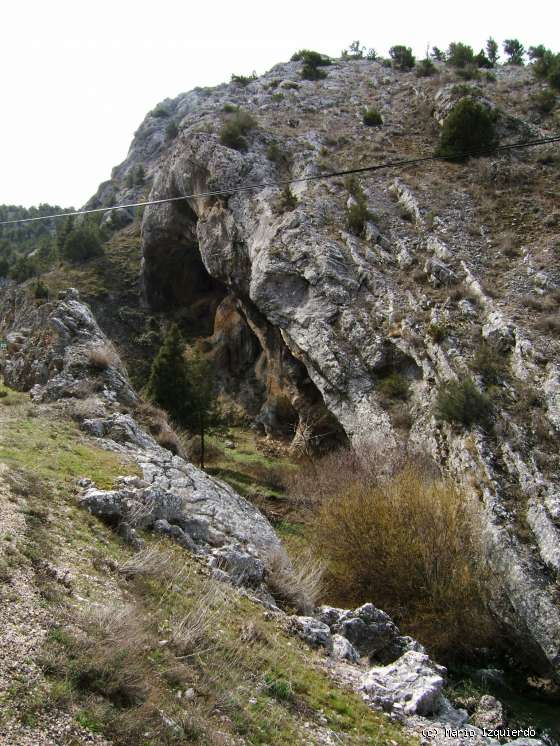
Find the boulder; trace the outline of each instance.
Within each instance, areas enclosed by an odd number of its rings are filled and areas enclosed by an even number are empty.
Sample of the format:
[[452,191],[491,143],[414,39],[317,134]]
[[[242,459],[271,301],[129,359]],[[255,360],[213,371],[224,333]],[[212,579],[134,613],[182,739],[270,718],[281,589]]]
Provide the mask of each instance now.
[[445,681],[446,669],[434,663],[426,654],[408,651],[392,664],[372,668],[363,677],[361,687],[365,699],[372,705],[388,712],[401,713],[405,715],[429,715],[437,712],[441,704],[441,694]]
[[236,584],[255,587],[261,584],[264,579],[265,571],[264,563],[258,558],[240,549],[231,547],[223,547],[213,551],[213,556],[211,560],[211,566],[215,567],[228,573]]
[[358,652],[349,641],[348,639],[338,634],[334,634],[332,637],[332,657],[339,660],[346,660],[351,663],[357,663],[360,657]]
[[333,641],[329,627],[325,624],[312,617],[298,616],[291,616],[289,619],[289,626],[291,630],[312,647],[323,647],[330,651],[333,647]]
[[503,728],[505,724],[504,712],[502,703],[491,695],[484,695],[481,698],[474,714],[472,717],[472,722],[479,727],[483,729],[492,730]]

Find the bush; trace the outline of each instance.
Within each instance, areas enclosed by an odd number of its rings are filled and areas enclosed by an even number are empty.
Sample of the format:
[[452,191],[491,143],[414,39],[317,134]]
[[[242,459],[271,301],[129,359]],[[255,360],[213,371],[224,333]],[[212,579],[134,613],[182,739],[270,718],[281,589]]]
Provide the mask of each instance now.
[[372,213],[368,210],[366,198],[362,188],[354,178],[349,178],[346,182],[346,187],[355,200],[347,209],[347,227],[350,232],[357,236],[363,236],[367,221],[373,219]]
[[89,350],[88,357],[88,361],[90,366],[97,370],[105,370],[117,363],[118,358],[113,349],[106,345],[102,345]]
[[223,126],[220,133],[220,139],[221,143],[233,149],[245,151],[248,146],[245,137],[256,125],[256,120],[247,112],[243,110],[238,110],[231,115],[226,121]]
[[411,634],[429,647],[430,651],[445,660],[459,656],[470,648],[488,642],[493,628],[482,598],[482,573],[475,516],[469,509],[465,498],[452,484],[423,469],[419,464],[409,464],[392,476],[372,478],[361,469],[346,474],[347,482],[341,493],[332,492],[321,504],[314,518],[313,542],[317,552],[327,565],[326,578],[330,591],[328,602],[336,605],[353,606],[370,600],[393,616],[405,634]]
[[523,59],[525,52],[524,46],[516,39],[508,39],[503,42],[503,48],[505,53],[508,57],[507,64],[514,65],[523,65],[524,61]]
[[164,118],[168,117],[170,113],[168,109],[164,105],[160,103],[151,111],[151,116],[155,118]]
[[232,74],[231,77],[231,82],[235,84],[241,85],[242,87],[246,87],[249,83],[257,79],[257,76],[255,72],[253,72],[252,75],[248,76]]
[[473,361],[473,368],[474,372],[480,375],[486,385],[496,385],[503,381],[507,374],[507,365],[505,357],[485,340],[480,344],[475,353]]
[[355,60],[364,58],[364,54],[366,50],[365,46],[361,46],[359,40],[356,40],[351,43],[347,49],[342,50],[341,54],[341,58],[345,60]]
[[34,290],[34,297],[37,299],[49,299],[49,289],[41,279],[38,279],[35,285]]
[[34,257],[26,256],[18,256],[9,271],[9,276],[17,282],[23,282],[28,279],[37,275],[38,273],[37,263]]
[[290,60],[303,62],[301,77],[308,80],[318,80],[326,77],[326,73],[320,68],[331,64],[331,59],[327,56],[312,50],[303,49],[296,52]]
[[301,75],[302,79],[309,80],[314,80],[325,79],[326,75],[325,71],[314,65],[305,62],[302,68]]
[[280,196],[279,204],[280,212],[286,212],[293,211],[297,207],[298,201],[297,197],[292,191],[288,183],[283,190]]
[[446,57],[447,64],[457,68],[463,68],[469,64],[474,64],[474,53],[471,46],[458,42],[452,42],[449,46]]
[[451,423],[463,425],[468,428],[478,425],[485,429],[490,429],[494,418],[493,406],[490,398],[478,390],[471,378],[460,381],[452,381],[440,386],[436,402],[436,416],[440,419]]
[[315,67],[326,66],[331,65],[331,60],[328,56],[312,50],[302,49],[292,55],[291,61],[300,61]]
[[364,125],[369,126],[379,126],[383,124],[383,120],[380,114],[377,109],[373,108],[369,108],[364,112],[363,117],[363,121]]
[[532,99],[533,103],[540,113],[545,114],[552,112],[556,104],[556,96],[553,91],[549,89],[545,89],[534,95]]
[[560,54],[555,54],[542,46],[536,47],[530,47],[529,54],[534,61],[532,68],[535,75],[538,79],[547,81],[555,90],[560,90]]
[[178,126],[174,120],[170,120],[167,125],[165,130],[166,138],[169,141],[174,139],[178,134]]
[[483,105],[469,98],[465,98],[458,102],[446,119],[442,129],[437,154],[451,160],[463,160],[471,156],[489,154],[493,152],[498,142],[495,124],[496,115]]
[[80,263],[104,254],[98,227],[91,224],[86,224],[72,229],[65,239],[62,248],[61,253],[63,258],[73,263]]
[[323,580],[324,567],[323,563],[308,552],[288,560],[283,551],[272,554],[268,559],[266,564],[267,570],[266,582],[276,601],[288,610],[295,610],[301,614],[310,614],[319,602],[323,587]]
[[415,57],[413,56],[411,48],[403,45],[397,45],[390,48],[389,53],[393,66],[394,67],[401,70],[408,70],[413,68],[415,64]]
[[395,372],[382,379],[378,384],[378,388],[382,394],[388,398],[406,400],[409,395],[409,385],[407,380],[402,374]]
[[428,56],[422,60],[416,65],[416,73],[417,77],[429,77],[436,73],[436,68],[432,61]]

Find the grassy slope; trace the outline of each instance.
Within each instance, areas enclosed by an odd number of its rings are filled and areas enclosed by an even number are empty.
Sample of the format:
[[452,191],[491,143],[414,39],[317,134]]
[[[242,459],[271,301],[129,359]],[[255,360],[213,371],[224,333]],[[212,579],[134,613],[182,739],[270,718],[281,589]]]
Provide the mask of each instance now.
[[[209,743],[290,744],[320,741],[321,728],[326,727],[344,736],[346,744],[410,743],[384,716],[368,709],[357,695],[335,687],[324,670],[322,658],[285,633],[281,622],[258,605],[209,579],[206,566],[172,544],[147,542],[164,560],[165,568],[131,578],[115,569],[133,556],[109,528],[75,506],[75,480],[78,475],[91,477],[100,485],[109,486],[119,474],[134,471],[115,456],[99,449],[68,422],[53,419],[47,410],[32,406],[26,396],[12,392],[0,400],[0,461],[6,463],[16,477],[12,489],[24,483],[22,509],[26,513],[27,537],[10,560],[12,567],[18,563],[33,563],[43,600],[52,610],[53,625],[42,654],[47,679],[32,689],[8,691],[3,707],[38,728],[45,713],[57,707],[71,712],[81,725],[93,731],[110,733],[119,743],[170,744],[177,740],[170,729],[162,729],[160,710],[182,726],[190,742]],[[72,571],[72,596],[62,595],[60,585],[39,571],[42,558]],[[200,618],[207,619],[185,649],[172,641],[179,620]],[[107,631],[118,627],[115,608],[132,608],[135,622],[114,651],[115,637]],[[92,612],[105,607],[112,623],[100,623]],[[194,700],[177,699],[177,690],[195,689]],[[136,682],[120,681],[125,671],[135,672]],[[131,648],[126,635],[143,640],[141,645]],[[216,606],[214,616],[207,610]]]

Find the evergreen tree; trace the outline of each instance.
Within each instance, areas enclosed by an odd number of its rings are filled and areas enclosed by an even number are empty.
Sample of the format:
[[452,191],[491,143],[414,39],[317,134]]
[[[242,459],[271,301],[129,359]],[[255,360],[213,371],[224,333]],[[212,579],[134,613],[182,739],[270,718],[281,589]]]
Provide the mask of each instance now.
[[184,344],[177,324],[172,324],[152,364],[147,390],[147,397],[169,412],[178,423],[184,426],[188,425],[187,407],[190,393],[184,356]]
[[518,39],[508,39],[503,42],[503,49],[508,58],[507,64],[514,65],[523,65],[524,63],[523,56],[524,58],[525,51],[524,47]]
[[224,420],[214,392],[214,377],[211,364],[197,349],[192,348],[187,357],[186,370],[190,394],[187,419],[187,426],[190,431],[197,434],[200,438],[200,467],[204,469],[205,455],[205,436],[224,431],[225,427]]
[[103,254],[103,250],[100,233],[96,225],[87,223],[83,225],[71,230],[64,239],[61,251],[61,255],[69,261],[77,263],[99,256]]
[[498,141],[495,124],[496,115],[482,104],[469,98],[464,98],[458,102],[446,119],[441,134],[437,154],[451,160],[464,160],[470,155],[488,155],[494,150]]
[[489,37],[486,43],[486,55],[490,62],[495,66],[497,62],[499,57],[498,50],[499,48],[497,42],[491,37]]
[[147,397],[166,410],[178,424],[200,437],[200,466],[204,469],[205,449],[205,439],[207,435],[223,430],[223,420],[214,391],[214,378],[211,365],[198,350],[192,348],[186,356],[184,344],[178,325],[172,324],[153,363],[147,388]]

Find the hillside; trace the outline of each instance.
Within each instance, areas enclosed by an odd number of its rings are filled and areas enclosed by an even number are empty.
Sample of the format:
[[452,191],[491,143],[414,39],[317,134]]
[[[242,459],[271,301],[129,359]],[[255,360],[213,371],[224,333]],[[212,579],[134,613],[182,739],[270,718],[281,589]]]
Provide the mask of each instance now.
[[[168,98],[148,114],[136,132],[126,159],[88,202],[88,207],[198,195],[137,210],[108,210],[90,227],[104,239],[100,254],[79,262],[57,257],[40,276],[48,297],[37,293],[34,279],[0,288],[0,333],[9,343],[0,360],[7,396],[0,400],[4,473],[3,520],[10,534],[4,559],[6,598],[21,618],[30,615],[35,662],[23,679],[37,688],[18,705],[21,688],[5,687],[13,705],[2,726],[16,744],[37,743],[39,731],[54,739],[68,726],[69,740],[123,743],[319,743],[414,743],[426,726],[533,723],[521,710],[484,719],[484,688],[464,692],[433,658],[466,659],[477,670],[492,670],[498,654],[542,700],[543,739],[522,743],[553,743],[560,671],[560,373],[559,144],[387,168],[347,177],[321,175],[432,154],[454,113],[465,106],[487,113],[500,145],[555,135],[560,121],[558,106],[542,107],[550,86],[535,76],[533,66],[503,65],[488,70],[437,63],[426,75],[375,59],[338,59],[306,73],[305,55],[265,74]],[[483,570],[484,602],[497,630],[461,653],[432,633],[438,618],[412,624],[399,596],[383,613],[374,594],[339,581],[355,546],[356,564],[374,568],[371,535],[345,534],[346,516],[331,506],[391,487],[412,467],[415,485],[454,485],[465,506],[469,536]],[[207,474],[187,462],[183,435],[141,401],[150,366],[172,320],[211,363],[233,430],[213,440]],[[314,551],[326,568],[327,585],[314,596],[293,596],[303,549]],[[109,645],[120,646],[136,681],[119,681],[107,661]],[[412,502],[398,503],[411,516],[397,525],[423,523]],[[122,640],[136,634],[147,655],[137,656]],[[98,657],[103,670],[80,671],[88,654]],[[39,597],[51,608],[56,589],[54,623],[45,619]],[[495,743],[478,730],[468,744]],[[466,587],[473,611],[478,606],[474,585]],[[347,519],[369,527],[367,513]]]

